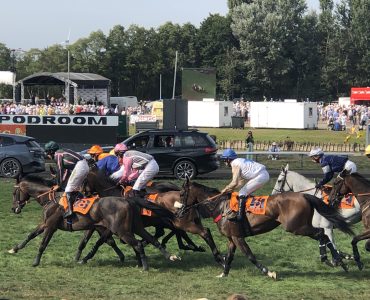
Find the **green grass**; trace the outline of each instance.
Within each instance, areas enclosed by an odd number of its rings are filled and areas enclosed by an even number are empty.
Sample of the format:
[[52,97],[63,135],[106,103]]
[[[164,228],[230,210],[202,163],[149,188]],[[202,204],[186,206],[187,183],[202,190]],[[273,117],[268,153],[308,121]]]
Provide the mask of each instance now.
[[[242,293],[253,299],[368,299],[370,280],[370,272],[367,268],[370,264],[369,253],[365,253],[362,242],[359,247],[365,267],[362,272],[358,271],[353,262],[349,262],[350,270],[348,274],[339,269],[333,269],[321,264],[318,257],[318,243],[307,238],[294,236],[278,228],[269,233],[260,236],[248,238],[247,241],[259,260],[273,271],[278,272],[279,280],[275,282],[261,275],[237,249],[229,278],[220,279],[215,277],[222,272],[214,261],[208,247],[206,253],[192,253],[179,251],[175,242],[171,240],[168,246],[170,252],[180,254],[183,261],[175,262],[167,262],[151,245],[146,249],[150,268],[149,272],[143,272],[136,267],[136,261],[132,250],[125,245],[119,245],[126,255],[126,261],[122,266],[112,250],[106,245],[102,246],[95,258],[86,265],[76,265],[73,260],[75,251],[82,233],[57,232],[45,252],[40,266],[35,268],[31,266],[40,242],[40,237],[30,242],[26,248],[13,255],[6,253],[10,248],[24,239],[41,219],[41,208],[32,200],[18,216],[11,212],[13,181],[1,179],[0,184],[0,250],[0,298],[17,299],[195,299],[203,297],[210,299],[224,299],[232,293]],[[210,219],[204,222],[210,228],[214,236],[216,243],[222,252],[226,252],[227,242],[220,234]],[[350,252],[350,238],[338,232],[336,233],[337,243],[343,251]],[[196,180],[203,184],[220,188],[226,184],[229,180]],[[271,179],[270,183],[260,193],[269,193],[275,180]],[[205,242],[192,235],[192,240],[206,248]],[[359,223],[355,228],[356,233],[363,228]]]

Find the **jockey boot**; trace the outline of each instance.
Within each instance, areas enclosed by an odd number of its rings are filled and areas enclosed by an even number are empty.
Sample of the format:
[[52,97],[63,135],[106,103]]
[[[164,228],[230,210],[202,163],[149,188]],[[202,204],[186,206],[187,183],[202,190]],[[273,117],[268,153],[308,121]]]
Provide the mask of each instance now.
[[243,196],[238,196],[238,211],[237,216],[236,218],[238,222],[239,222],[243,221],[246,217],[245,212],[245,207],[246,201],[248,196],[242,195]]
[[63,217],[64,219],[67,218],[71,217],[73,214],[73,204],[75,200],[78,195],[78,192],[67,192],[66,194],[67,198],[67,202],[68,206],[67,210],[64,214]]

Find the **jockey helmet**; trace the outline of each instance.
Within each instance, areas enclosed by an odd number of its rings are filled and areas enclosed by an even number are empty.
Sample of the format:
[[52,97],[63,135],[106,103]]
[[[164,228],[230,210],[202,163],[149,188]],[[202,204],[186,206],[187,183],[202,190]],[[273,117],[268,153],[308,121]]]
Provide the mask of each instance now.
[[104,152],[101,146],[97,145],[93,145],[87,152],[89,154],[96,154],[98,155]]
[[221,154],[221,159],[225,160],[228,159],[232,160],[237,158],[237,155],[234,150],[229,148],[224,150],[222,156]]
[[365,155],[370,155],[370,145],[368,145],[365,150],[365,154],[364,152]]
[[114,151],[117,152],[124,152],[128,150],[127,146],[125,144],[121,143],[117,144],[114,148]]
[[321,148],[316,148],[312,149],[308,155],[310,157],[316,156],[320,156],[320,157],[324,155],[324,153]]
[[55,142],[53,141],[49,141],[49,142],[45,144],[44,148],[46,152],[55,152],[60,149],[59,145]]

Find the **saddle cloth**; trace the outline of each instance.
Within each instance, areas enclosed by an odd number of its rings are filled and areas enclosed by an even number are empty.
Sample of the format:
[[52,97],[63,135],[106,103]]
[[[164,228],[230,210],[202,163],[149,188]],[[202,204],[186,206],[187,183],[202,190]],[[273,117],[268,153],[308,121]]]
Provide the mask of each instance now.
[[[269,196],[251,196],[247,198],[246,205],[246,211],[251,212],[249,213],[260,215],[264,215],[266,210],[267,203]],[[237,198],[239,193],[235,192],[234,191],[231,195],[230,202],[230,208],[232,211],[237,212],[239,207]]]
[[[89,198],[81,198],[74,202],[73,207],[73,212],[82,213],[80,214],[86,215],[89,211],[94,203],[96,201],[100,198],[97,195]],[[64,210],[66,210],[68,206],[67,201],[67,197],[65,193],[64,193],[62,197],[60,198],[59,203],[62,207],[63,205]]]
[[[341,201],[338,208],[343,209],[351,209],[355,206],[354,205],[355,200],[357,200],[355,196],[351,193],[349,193],[344,196]],[[323,202],[329,205],[329,195],[330,191],[328,194],[325,190],[322,190],[322,196]],[[331,186],[327,187],[330,188],[331,188]]]
[[[158,193],[154,194],[150,194],[146,196],[146,199],[149,201],[154,202],[152,203],[156,202],[156,201],[158,197]],[[141,210],[141,215],[148,216],[152,216],[153,212],[150,210],[143,208]]]

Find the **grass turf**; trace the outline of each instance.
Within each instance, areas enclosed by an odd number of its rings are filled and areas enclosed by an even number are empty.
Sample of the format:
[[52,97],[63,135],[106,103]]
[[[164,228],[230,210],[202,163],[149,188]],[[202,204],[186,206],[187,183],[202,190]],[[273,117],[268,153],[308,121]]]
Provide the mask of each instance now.
[[[82,231],[73,233],[57,231],[44,254],[40,266],[35,268],[31,266],[41,240],[40,236],[29,243],[27,247],[16,254],[8,254],[7,250],[24,239],[29,232],[41,221],[41,209],[34,200],[28,204],[20,215],[15,215],[10,211],[14,181],[1,179],[0,184],[0,250],[0,298],[17,299],[193,299],[204,297],[211,299],[226,299],[231,293],[241,293],[252,299],[368,299],[368,289],[370,282],[370,270],[366,267],[370,264],[369,253],[365,253],[363,242],[358,245],[366,268],[360,272],[353,262],[349,262],[350,270],[348,274],[340,269],[333,269],[319,262],[318,243],[305,237],[297,237],[287,233],[280,227],[266,234],[246,239],[259,260],[271,270],[278,272],[279,280],[275,282],[264,276],[237,250],[229,277],[220,279],[215,277],[222,272],[214,261],[211,254],[204,241],[193,235],[190,236],[196,243],[206,248],[206,253],[195,253],[179,251],[175,241],[171,240],[168,245],[169,252],[180,254],[183,261],[175,262],[168,262],[151,246],[146,248],[150,268],[149,272],[143,272],[137,267],[133,251],[125,245],[119,245],[126,255],[126,262],[122,265],[111,249],[107,245],[102,246],[95,258],[85,265],[77,265],[73,260]],[[220,250],[225,254],[228,242],[220,234],[210,219],[203,222],[209,227]],[[337,243],[342,251],[351,252],[350,238],[336,231]],[[219,188],[225,185],[229,180],[198,180],[203,184]],[[275,179],[271,179],[270,183],[259,193],[270,194]],[[359,224],[355,226],[355,232],[360,232],[363,226]],[[91,241],[87,248],[92,246]]]

